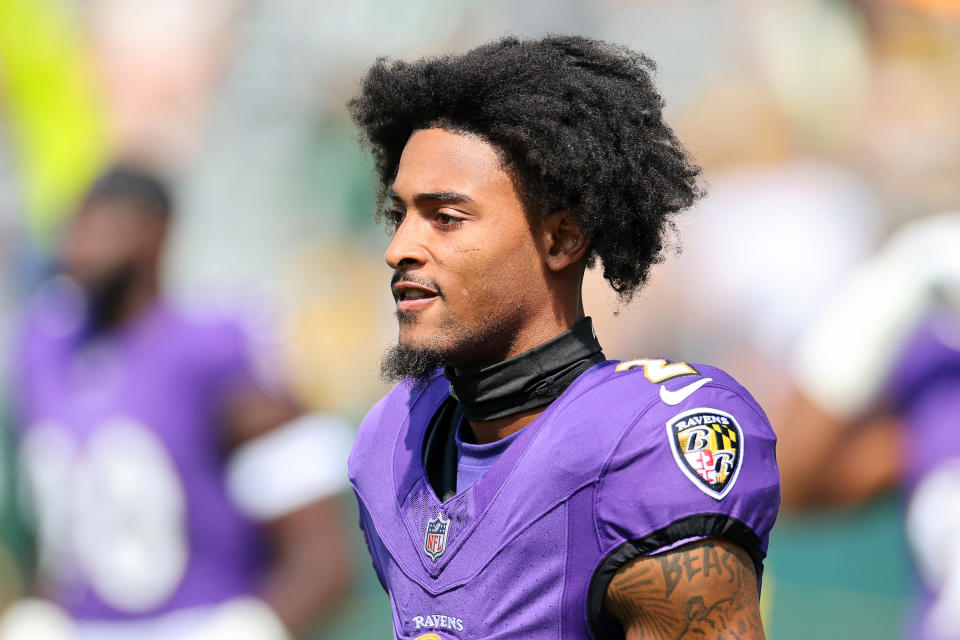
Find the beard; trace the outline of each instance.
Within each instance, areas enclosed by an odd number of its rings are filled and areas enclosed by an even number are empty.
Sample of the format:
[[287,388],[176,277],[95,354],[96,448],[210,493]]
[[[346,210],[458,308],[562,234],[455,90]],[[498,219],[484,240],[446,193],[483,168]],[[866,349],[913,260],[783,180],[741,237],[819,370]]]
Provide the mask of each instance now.
[[130,294],[135,278],[135,268],[131,265],[122,265],[103,274],[99,277],[82,285],[88,302],[88,329],[91,334],[96,335],[107,331],[115,325],[121,309]]
[[391,384],[395,384],[405,379],[412,379],[414,390],[423,390],[436,370],[446,364],[447,356],[441,351],[428,348],[420,348],[410,347],[399,343],[387,349],[380,363],[380,376],[383,381]]
[[[481,324],[468,328],[448,316],[441,323],[437,338],[424,345],[410,346],[401,341],[386,350],[380,364],[380,376],[385,383],[395,384],[405,379],[412,380],[414,390],[423,390],[440,367],[451,367],[475,369],[490,365],[505,359],[512,343],[511,336],[515,335],[511,322],[504,318],[485,316]],[[401,326],[417,322],[416,317],[412,314],[398,312],[397,316]]]

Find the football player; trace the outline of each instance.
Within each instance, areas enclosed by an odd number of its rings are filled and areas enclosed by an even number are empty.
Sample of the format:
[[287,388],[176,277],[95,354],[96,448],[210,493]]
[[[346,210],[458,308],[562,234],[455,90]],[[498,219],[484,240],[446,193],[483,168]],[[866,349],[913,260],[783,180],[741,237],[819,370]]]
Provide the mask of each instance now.
[[348,449],[342,425],[332,417],[302,414],[291,398],[257,374],[241,325],[216,314],[183,310],[163,299],[159,272],[172,209],[167,187],[153,175],[133,167],[116,167],[95,182],[65,231],[60,253],[64,274],[37,294],[18,342],[19,353],[14,370],[21,464],[25,470],[39,543],[38,598],[12,605],[0,623],[3,640],[50,639],[280,639],[303,631],[336,605],[348,576],[348,560],[337,494],[345,484],[342,467]]
[[960,213],[946,213],[912,222],[898,230],[878,253],[862,264],[840,288],[799,345],[794,368],[797,390],[780,422],[783,442],[784,502],[794,507],[861,503],[898,485],[906,501],[907,535],[922,582],[907,637],[928,640],[960,639],[960,444],[956,418],[960,403],[960,232]]
[[581,303],[583,270],[596,263],[625,302],[643,285],[651,265],[658,261],[674,216],[698,198],[698,169],[662,118],[662,101],[650,78],[653,62],[630,49],[579,36],[553,36],[532,40],[508,37],[459,55],[407,62],[380,60],[370,69],[349,109],[372,150],[393,236],[386,253],[400,336],[381,363],[384,376],[400,383],[369,412],[354,442],[348,467],[374,567],[390,597],[396,638],[430,640],[457,638],[763,638],[757,594],[769,535],[780,503],[774,434],[761,408],[738,382],[716,367],[655,358],[607,360]]

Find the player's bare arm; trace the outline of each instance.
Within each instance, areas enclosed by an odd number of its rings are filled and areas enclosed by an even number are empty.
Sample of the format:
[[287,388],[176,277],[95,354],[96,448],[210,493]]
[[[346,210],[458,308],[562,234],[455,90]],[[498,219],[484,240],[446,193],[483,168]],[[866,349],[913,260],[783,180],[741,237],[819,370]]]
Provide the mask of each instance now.
[[[272,547],[272,561],[261,585],[260,595],[290,632],[297,635],[308,632],[320,621],[336,610],[341,603],[352,573],[343,541],[348,539],[344,526],[343,507],[338,494],[318,498],[291,510],[265,518],[263,526]],[[280,432],[300,429],[295,424],[303,417],[301,408],[289,396],[252,385],[230,397],[223,416],[225,445],[232,450],[267,439],[272,434],[288,437]]]
[[624,565],[614,577],[607,590],[604,605],[604,614],[619,622],[628,640],[761,640],[765,637],[760,616],[756,573],[750,556],[738,545],[722,540],[708,539],[653,556],[641,556]]
[[783,484],[783,505],[792,508],[805,508],[823,505],[858,504],[889,490],[903,478],[904,468],[902,430],[896,417],[879,412],[852,421],[832,414],[799,391],[795,391],[782,405],[775,419],[782,454],[779,461]]

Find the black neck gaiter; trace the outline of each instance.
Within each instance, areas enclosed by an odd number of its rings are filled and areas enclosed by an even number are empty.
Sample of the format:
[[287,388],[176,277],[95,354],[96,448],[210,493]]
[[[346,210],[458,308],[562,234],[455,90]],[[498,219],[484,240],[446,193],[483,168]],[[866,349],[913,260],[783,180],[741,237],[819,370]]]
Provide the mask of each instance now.
[[594,332],[591,319],[587,317],[568,331],[529,351],[471,374],[456,376],[449,367],[444,371],[450,382],[450,394],[459,401],[464,415],[473,421],[488,421],[506,417],[549,404],[559,397],[574,380],[587,369],[605,359]]

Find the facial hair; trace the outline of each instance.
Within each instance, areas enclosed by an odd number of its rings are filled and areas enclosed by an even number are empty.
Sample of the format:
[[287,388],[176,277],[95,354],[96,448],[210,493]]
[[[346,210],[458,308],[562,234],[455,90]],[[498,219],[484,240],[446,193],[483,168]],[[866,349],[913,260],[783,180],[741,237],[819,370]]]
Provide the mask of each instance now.
[[383,381],[394,385],[404,379],[411,379],[415,390],[423,389],[436,370],[446,364],[446,355],[440,351],[427,348],[415,348],[400,344],[396,344],[386,350],[380,364],[380,374]]
[[[406,379],[411,380],[415,389],[423,389],[440,367],[465,367],[470,368],[488,366],[505,358],[511,344],[503,338],[514,333],[503,319],[486,317],[484,323],[469,330],[449,317],[441,322],[440,329],[443,337],[432,344],[415,347],[399,343],[388,348],[381,361],[380,374],[384,382],[394,384]],[[400,324],[416,322],[415,314],[398,314]]]
[[84,288],[88,301],[88,330],[91,335],[96,335],[110,330],[116,323],[120,314],[121,310],[129,295],[135,279],[135,267],[131,265],[123,265],[112,270]]

